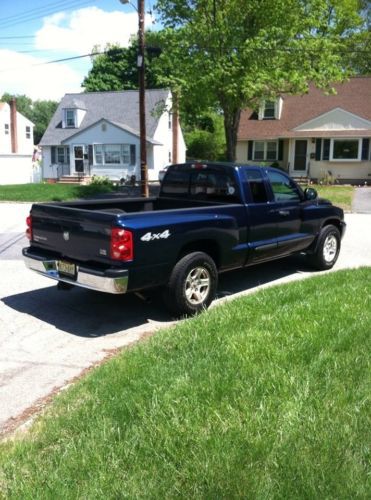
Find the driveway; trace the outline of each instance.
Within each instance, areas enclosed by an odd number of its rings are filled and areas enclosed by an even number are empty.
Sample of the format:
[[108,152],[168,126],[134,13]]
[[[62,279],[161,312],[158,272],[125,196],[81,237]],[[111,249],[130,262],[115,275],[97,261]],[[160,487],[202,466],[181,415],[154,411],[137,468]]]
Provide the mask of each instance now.
[[[128,345],[161,327],[172,324],[171,317],[164,309],[159,298],[154,296],[150,302],[145,302],[135,295],[113,296],[77,288],[67,292],[57,290],[55,283],[48,279],[26,270],[21,259],[21,247],[28,245],[24,235],[25,221],[30,205],[0,203],[0,411],[0,433],[15,427],[43,403],[46,397],[63,387],[89,367],[99,362],[117,349]],[[280,261],[220,275],[219,296],[214,305],[242,294],[252,293],[260,288],[315,275],[300,256]],[[363,265],[371,266],[371,216],[366,214],[350,214],[346,217],[348,228],[343,243],[343,248],[335,270]]]

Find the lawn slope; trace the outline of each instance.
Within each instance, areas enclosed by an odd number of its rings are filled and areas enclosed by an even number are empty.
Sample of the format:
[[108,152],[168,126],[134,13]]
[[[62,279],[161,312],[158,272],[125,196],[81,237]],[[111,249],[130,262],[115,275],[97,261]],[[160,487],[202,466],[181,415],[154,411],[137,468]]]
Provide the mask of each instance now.
[[0,445],[0,486],[6,498],[211,498],[367,498],[370,491],[370,393],[371,267],[322,275],[283,286],[267,289],[216,308],[166,331],[159,333],[101,366],[57,399],[47,415],[21,440]]

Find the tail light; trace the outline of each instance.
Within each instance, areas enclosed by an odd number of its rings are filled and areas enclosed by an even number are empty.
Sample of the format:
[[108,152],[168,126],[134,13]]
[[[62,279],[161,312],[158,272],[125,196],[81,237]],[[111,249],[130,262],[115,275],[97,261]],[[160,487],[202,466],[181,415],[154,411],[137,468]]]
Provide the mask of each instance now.
[[26,236],[31,242],[32,238],[32,218],[31,213],[26,219],[26,223],[27,227],[26,232]]
[[132,232],[126,229],[118,228],[111,228],[111,238],[110,255],[113,260],[118,260],[127,262],[133,260],[133,236]]

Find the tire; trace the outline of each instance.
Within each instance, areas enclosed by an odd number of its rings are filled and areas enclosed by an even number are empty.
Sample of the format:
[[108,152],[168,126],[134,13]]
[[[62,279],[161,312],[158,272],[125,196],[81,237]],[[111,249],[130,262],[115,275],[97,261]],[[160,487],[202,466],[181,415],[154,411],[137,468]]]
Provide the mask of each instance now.
[[340,251],[341,241],[340,233],[337,227],[333,225],[327,225],[320,231],[314,253],[307,255],[312,266],[318,270],[324,270],[331,269],[336,262]]
[[218,277],[218,273],[215,263],[211,257],[205,253],[201,252],[194,252],[185,256],[178,261],[173,270],[170,277],[169,282],[165,290],[164,297],[165,303],[168,308],[172,312],[179,316],[193,315],[207,308],[215,297],[217,289]]

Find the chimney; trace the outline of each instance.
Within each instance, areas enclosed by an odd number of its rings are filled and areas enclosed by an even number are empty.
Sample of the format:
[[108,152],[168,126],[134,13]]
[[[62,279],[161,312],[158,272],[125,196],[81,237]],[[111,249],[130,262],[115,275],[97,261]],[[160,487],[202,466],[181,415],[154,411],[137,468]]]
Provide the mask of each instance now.
[[12,98],[9,104],[10,104],[10,122],[11,144],[11,152],[13,153],[17,153],[18,151],[18,145],[17,124],[17,118],[16,99]]

